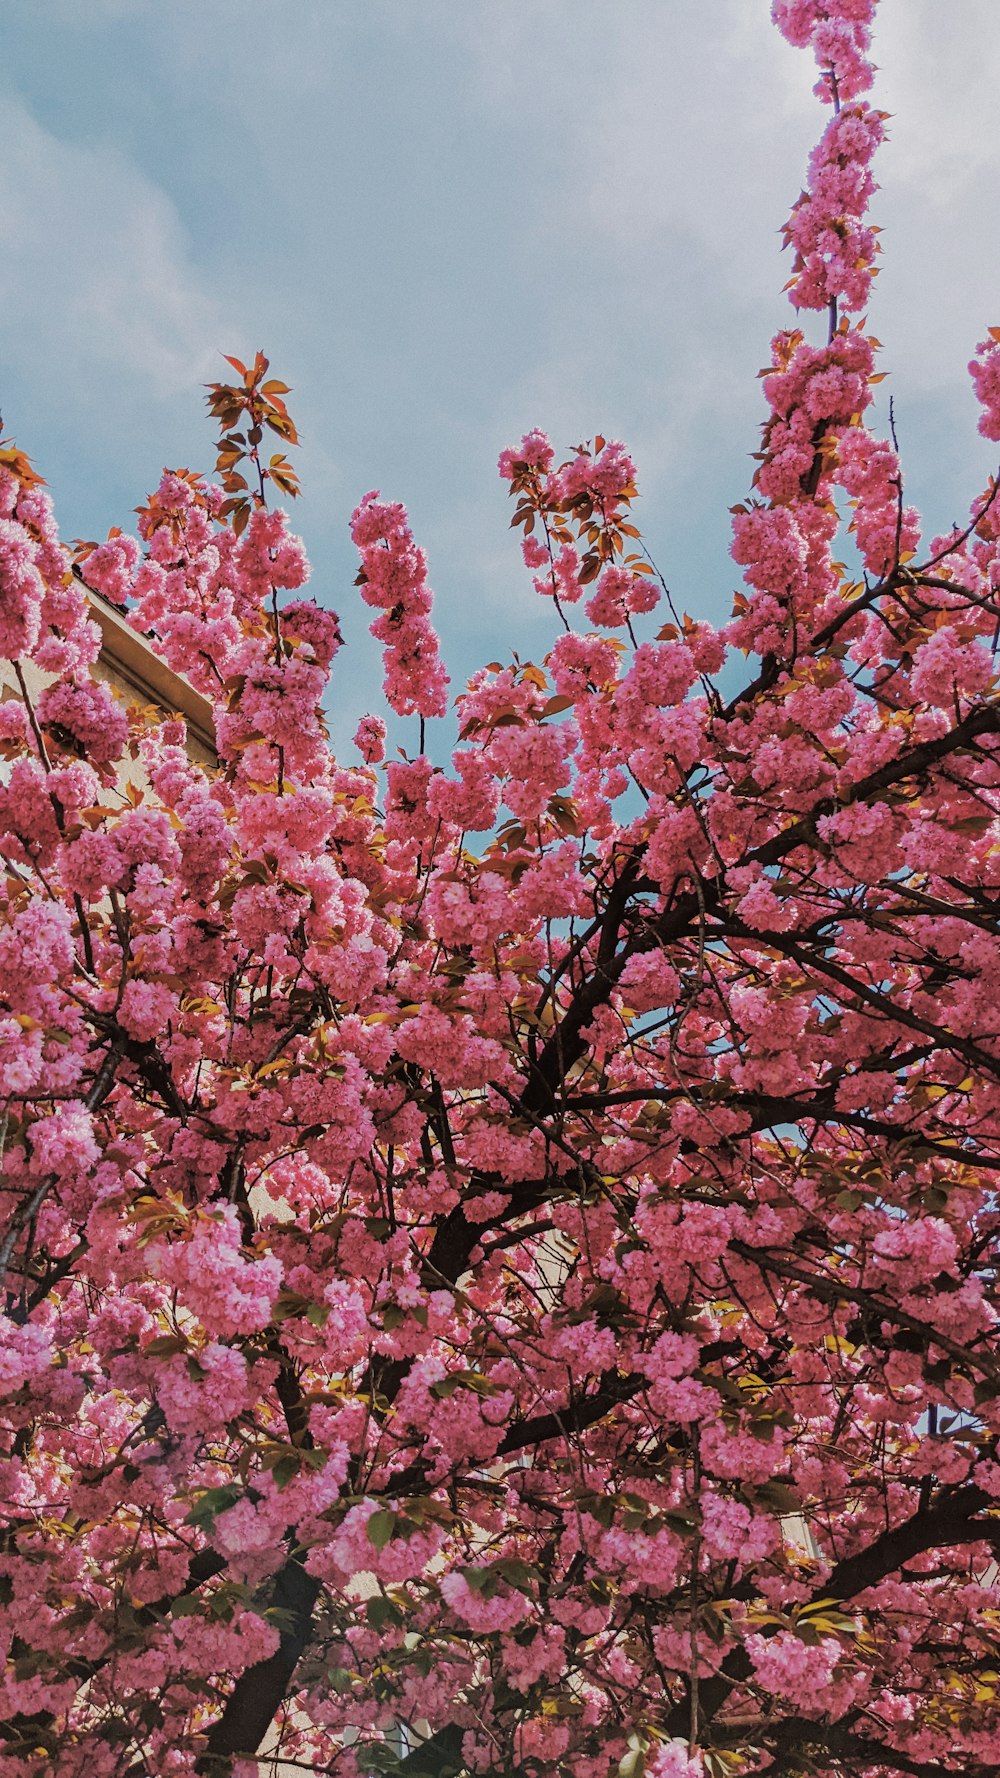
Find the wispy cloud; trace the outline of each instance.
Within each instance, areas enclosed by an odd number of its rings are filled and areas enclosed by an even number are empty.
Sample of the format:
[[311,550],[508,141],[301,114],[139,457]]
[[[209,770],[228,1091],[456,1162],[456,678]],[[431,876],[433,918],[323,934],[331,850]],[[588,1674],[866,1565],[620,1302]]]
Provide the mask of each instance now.
[[[775,328],[791,323],[778,230],[798,192],[819,121],[810,63],[770,26],[768,0],[549,1],[529,7],[365,0],[364,5],[190,0],[55,0],[13,15],[0,191],[0,343],[5,409],[74,509],[77,528],[121,521],[163,461],[209,461],[198,386],[217,372],[217,350],[267,349],[295,392],[306,496],[299,510],[316,566],[315,585],[363,635],[345,519],[367,486],[409,501],[418,535],[429,549],[442,626],[461,658],[543,647],[550,617],[521,572],[494,466],[498,448],[540,423],[564,446],[598,429],[626,438],[639,460],[643,524],[684,602],[722,616],[737,575],[728,558],[728,506],[747,491],[763,404],[755,377]],[[894,113],[875,209],[887,252],[869,318],[885,349],[914,494],[945,522],[966,505],[986,462],[964,365],[988,323],[1000,321],[1000,237],[992,227],[1000,148],[993,122],[1000,58],[994,0],[881,0],[877,22],[878,102]],[[46,33],[60,31],[59,66],[46,63]]]
[[4,314],[5,351],[45,387],[74,391],[101,382],[104,398],[115,399],[104,381],[140,380],[149,396],[167,396],[202,379],[212,363],[213,349],[224,330],[220,305],[202,287],[190,261],[183,226],[167,197],[111,144],[93,146],[63,141],[42,127],[24,104],[15,99],[4,105],[4,152],[0,166],[0,228],[6,243],[0,264],[0,298]]

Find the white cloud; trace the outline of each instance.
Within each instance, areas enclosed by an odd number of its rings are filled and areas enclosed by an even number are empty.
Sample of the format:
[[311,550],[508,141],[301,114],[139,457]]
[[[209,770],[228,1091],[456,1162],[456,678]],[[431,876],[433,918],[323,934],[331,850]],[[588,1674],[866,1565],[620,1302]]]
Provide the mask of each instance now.
[[959,426],[973,434],[975,411],[965,368],[977,342],[1000,317],[1000,237],[995,227],[996,194],[1000,181],[1000,140],[995,125],[996,94],[1000,78],[1000,42],[992,0],[965,0],[961,8],[940,5],[939,0],[883,0],[876,47],[881,70],[876,96],[892,114],[888,142],[880,154],[876,173],[883,184],[872,209],[883,229],[884,264],[872,310],[874,329],[886,343],[885,368],[891,369],[898,398],[942,399]]
[[184,230],[169,199],[113,146],[72,144],[43,129],[21,101],[13,98],[4,105],[4,152],[0,168],[0,233],[5,243],[0,263],[0,300],[4,316],[4,353],[24,371],[30,367],[32,386],[52,392],[62,386],[71,397],[95,389],[107,377],[140,383],[149,396],[163,398],[206,380],[218,344],[232,335],[215,302],[201,286],[189,259]]
[[[894,177],[920,187],[923,203],[938,211],[968,200],[988,171],[995,177],[1000,158],[1000,144],[994,124],[997,83],[1000,76],[1000,46],[994,0],[964,0],[961,7],[941,5],[940,0],[883,0],[877,23],[876,58],[880,66],[879,93],[893,113],[891,157]],[[989,210],[979,220],[989,225]]]
[[496,116],[512,109],[525,119],[525,161],[554,138],[563,145],[557,172],[540,192],[515,168],[525,187],[525,225],[534,233],[539,269],[539,308],[547,321],[545,348],[526,359],[498,414],[505,436],[538,422],[562,445],[596,426],[623,434],[636,455],[649,514],[671,510],[671,528],[704,483],[720,494],[722,557],[728,504],[742,495],[761,411],[756,375],[774,330],[792,319],[779,293],[791,267],[781,258],[779,228],[798,192],[817,117],[809,65],[772,30],[766,5],[724,0],[707,10],[701,0],[633,1],[623,25],[610,28],[603,4],[581,0],[571,13],[565,6],[536,9],[529,18],[498,9],[473,45],[483,105]]
[[[710,471],[713,443],[746,424],[756,366],[764,362],[770,333],[795,320],[780,290],[790,268],[780,255],[777,231],[796,197],[825,114],[811,92],[816,73],[810,56],[785,44],[770,22],[766,0],[676,0],[670,7],[634,0],[624,25],[596,44],[602,10],[582,0],[575,11],[584,30],[565,63],[531,62],[508,20],[506,52],[482,79],[495,104],[509,103],[525,82],[565,127],[577,86],[579,124],[562,191],[554,194],[561,234],[585,236],[596,273],[612,260],[640,359],[618,358],[613,371],[622,389],[629,374],[657,391],[661,416],[629,434],[643,468],[667,488],[694,469],[703,477]],[[988,325],[1000,322],[1000,235],[992,224],[1000,178],[1000,138],[993,124],[1000,67],[995,1],[881,0],[875,25],[876,103],[891,111],[890,138],[877,159],[873,220],[883,226],[884,266],[869,309],[870,327],[882,339],[907,460],[934,524],[948,522],[980,486],[989,450],[978,437],[966,364]],[[555,345],[550,363],[533,373],[559,412],[594,372],[590,362],[569,369]],[[608,319],[595,317],[595,337]]]
[[[493,467],[498,448],[540,423],[561,447],[598,428],[626,439],[639,461],[643,519],[667,571],[718,615],[729,601],[728,506],[746,492],[763,404],[755,376],[774,330],[794,320],[780,289],[790,269],[777,232],[800,188],[809,150],[822,124],[811,57],[786,45],[770,23],[768,0],[536,1],[530,8],[452,0],[256,1],[249,33],[245,0],[94,1],[109,34],[87,32],[85,0],[51,0],[67,64],[86,88],[91,57],[121,49],[121,96],[76,117],[89,145],[66,140],[58,93],[37,97],[49,130],[19,101],[8,107],[0,182],[2,357],[32,427],[67,445],[57,468],[68,493],[81,482],[93,415],[103,409],[87,500],[101,512],[113,470],[118,522],[162,462],[210,459],[198,385],[218,373],[217,351],[265,346],[289,382],[304,441],[302,519],[317,561],[317,587],[351,612],[352,559],[342,536],[347,509],[369,484],[409,500],[442,602],[464,640],[475,626],[529,628],[530,601]],[[1000,236],[990,227],[1000,173],[1000,142],[992,122],[1000,59],[994,0],[882,0],[877,20],[878,102],[894,113],[874,210],[887,249],[869,320],[882,339],[914,490],[943,521],[965,509],[990,452],[978,436],[965,364],[988,323],[1000,321]],[[112,143],[139,142],[144,173]]]

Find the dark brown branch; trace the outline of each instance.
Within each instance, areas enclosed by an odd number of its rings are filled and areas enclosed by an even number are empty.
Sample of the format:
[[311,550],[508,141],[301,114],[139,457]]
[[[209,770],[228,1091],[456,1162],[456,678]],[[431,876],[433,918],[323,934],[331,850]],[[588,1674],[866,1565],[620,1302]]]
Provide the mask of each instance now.
[[931,1549],[981,1541],[994,1542],[1000,1539],[1000,1521],[978,1521],[975,1516],[991,1503],[983,1489],[970,1485],[953,1492],[945,1492],[926,1510],[921,1510],[895,1528],[882,1534],[873,1545],[838,1563],[823,1586],[822,1596],[847,1601],[879,1583],[915,1557]]
[[276,1653],[245,1671],[234,1685],[222,1713],[209,1731],[206,1756],[199,1762],[198,1771],[207,1775],[218,1771],[217,1756],[241,1754],[250,1758],[257,1750],[287,1692],[293,1674],[307,1644],[320,1583],[303,1568],[304,1552],[296,1549],[276,1575],[269,1607],[286,1615],[277,1621],[285,1624]]
[[987,1353],[977,1353],[955,1341],[936,1327],[848,1278],[821,1273],[735,1238],[730,1244],[731,1249],[751,1264],[802,1285],[821,1300],[832,1302],[854,1302],[881,1318],[911,1331],[964,1365],[1000,1383],[1000,1362]]

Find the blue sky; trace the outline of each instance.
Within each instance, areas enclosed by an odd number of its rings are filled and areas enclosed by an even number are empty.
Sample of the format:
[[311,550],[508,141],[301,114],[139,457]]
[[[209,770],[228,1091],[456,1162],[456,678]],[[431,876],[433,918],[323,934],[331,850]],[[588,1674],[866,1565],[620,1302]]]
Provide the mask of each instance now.
[[[293,391],[305,495],[294,513],[314,560],[313,592],[340,612],[350,650],[340,657],[331,702],[335,739],[343,746],[362,710],[378,707],[378,662],[356,591],[347,517],[367,488],[405,501],[429,560],[444,648],[456,684],[486,658],[544,653],[551,620],[521,568],[495,463],[500,448],[538,424],[566,447],[598,431],[627,440],[640,466],[640,523],[682,606],[700,616],[724,618],[737,577],[728,557],[728,508],[747,492],[761,411],[756,377],[773,330],[788,320],[778,229],[798,191],[819,119],[809,57],[786,46],[770,25],[766,0],[534,0],[170,0],[9,0],[0,10],[0,232],[0,400],[6,424],[53,485],[64,535],[98,536],[123,523],[166,463],[209,468],[213,456],[201,385],[221,372],[220,352],[264,349]],[[883,342],[911,492],[936,527],[962,515],[993,463],[981,438],[964,364],[989,324],[1000,322],[1000,241],[994,224],[1000,155],[995,119],[1000,57],[994,0],[882,0],[878,32],[879,102],[895,115],[874,212],[887,250],[869,322]]]

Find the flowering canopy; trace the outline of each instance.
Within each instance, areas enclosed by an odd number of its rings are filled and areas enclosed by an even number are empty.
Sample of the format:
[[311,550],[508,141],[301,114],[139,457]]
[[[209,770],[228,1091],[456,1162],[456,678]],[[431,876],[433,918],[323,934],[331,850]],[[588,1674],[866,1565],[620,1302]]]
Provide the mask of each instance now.
[[[877,265],[870,162],[886,120],[867,105],[872,0],[775,0],[784,35],[815,50],[830,116],[788,227],[794,305],[825,315],[825,339],[781,331],[762,385],[768,413],[752,498],[735,510],[733,552],[745,582],[726,630],[673,613],[631,518],[636,472],[624,446],[598,438],[560,463],[539,431],[501,457],[528,568],[563,628],[543,664],[487,665],[457,698],[460,744],[448,763],[425,752],[424,725],[448,707],[423,558],[401,507],[367,493],[351,519],[394,714],[420,718],[420,753],[385,762],[386,722],[365,716],[349,763],[331,757],[320,706],[340,638],[333,614],[300,595],[308,564],[264,484],[297,491],[286,458],[259,455],[265,425],[291,445],[295,430],[263,357],[212,392],[223,486],[167,473],[130,536],[85,548],[73,574],[37,476],[11,447],[0,470],[0,642],[21,693],[1,704],[0,1092],[3,1100],[3,1478],[1,1778],[255,1774],[261,1747],[296,1771],[672,1778],[1000,1772],[1000,1361],[996,1346],[1000,1061],[1000,731],[993,657],[1000,628],[1000,514],[991,482],[963,528],[922,542],[893,444],[868,430],[876,347],[860,316]],[[124,712],[88,673],[99,647],[80,580],[119,602],[214,705],[220,769],[190,763],[181,722]],[[1000,329],[972,365],[985,436],[1000,439]],[[754,663],[727,702],[717,680],[731,651]],[[121,788],[131,759],[141,759],[146,788]]]

